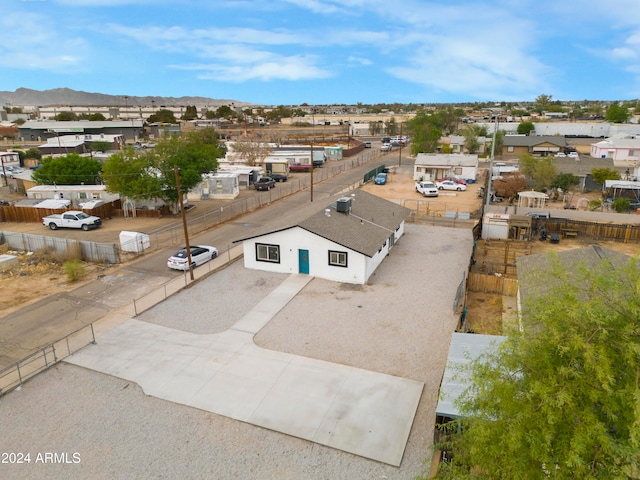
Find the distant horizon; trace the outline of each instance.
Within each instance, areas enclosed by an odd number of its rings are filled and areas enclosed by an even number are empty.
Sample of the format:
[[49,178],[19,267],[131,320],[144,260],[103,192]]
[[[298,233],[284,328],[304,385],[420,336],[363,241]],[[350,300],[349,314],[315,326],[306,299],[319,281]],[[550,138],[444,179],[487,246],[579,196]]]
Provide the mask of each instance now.
[[[69,90],[75,94],[102,96],[108,97],[112,100],[121,100],[122,103],[112,103],[107,104],[95,103],[66,103],[38,105],[43,107],[64,106],[72,107],[77,106],[95,107],[104,106],[149,106],[153,104],[132,104],[135,98],[168,99],[174,100],[199,98],[210,103],[216,102],[226,105],[236,102],[240,106],[250,105],[254,106],[275,107],[280,105],[289,106],[302,106],[306,103],[298,104],[287,103],[283,104],[266,104],[245,102],[239,99],[221,99],[184,95],[163,96],[147,95],[114,95],[101,92],[89,92],[72,89],[68,87],[55,87],[43,90],[31,89],[27,87],[19,87],[12,91],[0,91],[0,95],[4,93],[14,94],[18,91],[24,89],[44,94],[58,90]],[[306,104],[308,106],[341,106],[356,107],[361,104],[374,106],[381,105],[408,105],[412,103],[419,105],[442,105],[473,104],[478,103],[492,105],[507,104],[518,105],[535,103],[535,100],[505,101],[483,101],[479,100],[472,102],[426,102],[420,103],[412,102],[404,104],[397,102],[388,104],[383,102],[367,103],[360,102],[351,104],[340,103]],[[597,103],[630,102],[637,100],[636,98],[607,100],[601,99],[584,99],[580,100],[570,99],[566,100],[560,99],[552,99],[553,102],[568,103],[593,102]],[[170,106],[187,106],[193,103],[187,102]],[[3,106],[22,106],[12,102]],[[157,105],[158,109],[163,105]],[[212,108],[216,108],[213,104]]]
[[640,3],[627,0],[535,0],[517,2],[461,0],[397,0],[391,5],[381,0],[223,0],[217,2],[153,0],[26,0],[5,2],[0,23],[11,36],[0,53],[0,90],[68,88],[117,96],[196,97],[231,99],[255,105],[426,104],[528,102],[543,94],[561,101],[640,99]]

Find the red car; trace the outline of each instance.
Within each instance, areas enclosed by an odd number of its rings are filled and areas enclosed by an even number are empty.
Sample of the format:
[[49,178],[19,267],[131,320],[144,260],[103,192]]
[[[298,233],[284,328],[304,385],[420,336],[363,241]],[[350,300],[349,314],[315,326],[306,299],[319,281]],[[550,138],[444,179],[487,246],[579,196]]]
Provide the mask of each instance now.
[[312,169],[312,165],[308,164],[294,163],[289,165],[289,171],[294,172],[308,172]]

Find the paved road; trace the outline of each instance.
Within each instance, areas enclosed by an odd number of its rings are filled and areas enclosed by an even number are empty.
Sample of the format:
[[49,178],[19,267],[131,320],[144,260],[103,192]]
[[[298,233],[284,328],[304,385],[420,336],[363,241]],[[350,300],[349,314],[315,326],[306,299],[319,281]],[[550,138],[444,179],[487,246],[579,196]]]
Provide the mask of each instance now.
[[[112,274],[101,278],[67,293],[48,297],[0,319],[0,370],[45,345],[101,318],[111,311],[128,304],[149,292],[159,288],[169,280],[183,275],[183,273],[167,270],[166,259],[176,248],[172,247],[145,256],[138,261],[124,266]],[[313,203],[308,190],[297,193],[209,230],[190,239],[191,243],[216,245],[222,253],[232,246],[232,241],[250,236],[267,228],[276,229],[294,224],[328,205],[343,192],[351,188],[360,181],[365,173],[378,164],[397,165],[398,153],[393,152],[314,185]],[[402,165],[408,164],[409,158],[403,158]]]

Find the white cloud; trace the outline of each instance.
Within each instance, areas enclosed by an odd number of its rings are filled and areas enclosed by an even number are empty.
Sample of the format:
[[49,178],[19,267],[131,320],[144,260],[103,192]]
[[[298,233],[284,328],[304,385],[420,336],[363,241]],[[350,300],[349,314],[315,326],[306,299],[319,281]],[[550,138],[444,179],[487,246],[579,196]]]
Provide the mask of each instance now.
[[89,46],[83,38],[71,35],[69,31],[58,30],[53,22],[45,16],[24,12],[18,13],[7,13],[0,18],[0,30],[11,33],[11,41],[5,41],[0,49],[0,66],[14,69],[19,68],[33,70],[41,70],[70,73],[82,69],[89,52]]
[[326,78],[332,76],[330,71],[315,66],[313,58],[299,56],[279,57],[273,55],[267,60],[232,65],[228,64],[173,65],[169,68],[180,70],[190,70],[199,72],[197,76],[200,79],[223,81],[238,83],[253,80],[260,80],[264,81],[281,80],[293,81]]

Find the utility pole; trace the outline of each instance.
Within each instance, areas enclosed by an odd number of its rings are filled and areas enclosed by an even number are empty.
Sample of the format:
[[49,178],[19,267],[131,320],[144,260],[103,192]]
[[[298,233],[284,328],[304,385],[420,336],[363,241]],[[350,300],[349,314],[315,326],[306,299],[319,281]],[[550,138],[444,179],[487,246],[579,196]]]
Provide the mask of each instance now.
[[313,140],[311,143],[310,154],[311,158],[310,167],[310,201],[312,204],[313,200],[313,188],[314,184],[313,183],[313,176],[314,166],[313,162],[314,158],[313,147]]
[[194,282],[194,275],[192,261],[191,257],[190,248],[186,218],[181,191],[180,184],[179,171],[178,167],[174,164],[174,170],[176,182],[177,192],[178,198],[182,219],[184,233],[185,239],[185,247],[186,249],[189,268],[190,275],[190,279]]
[[489,174],[487,188],[487,192],[485,192],[486,197],[485,200],[485,213],[487,213],[489,207],[490,199],[492,192],[492,180],[493,166],[495,150],[496,137],[498,128],[498,116],[496,115],[495,119],[493,137],[492,141],[490,161],[489,168]]
[[[399,153],[399,161],[398,166],[401,166],[401,154],[403,145],[403,141],[402,138],[400,138],[399,146],[400,144]],[[400,137],[403,137],[402,136],[402,122],[400,122]]]

